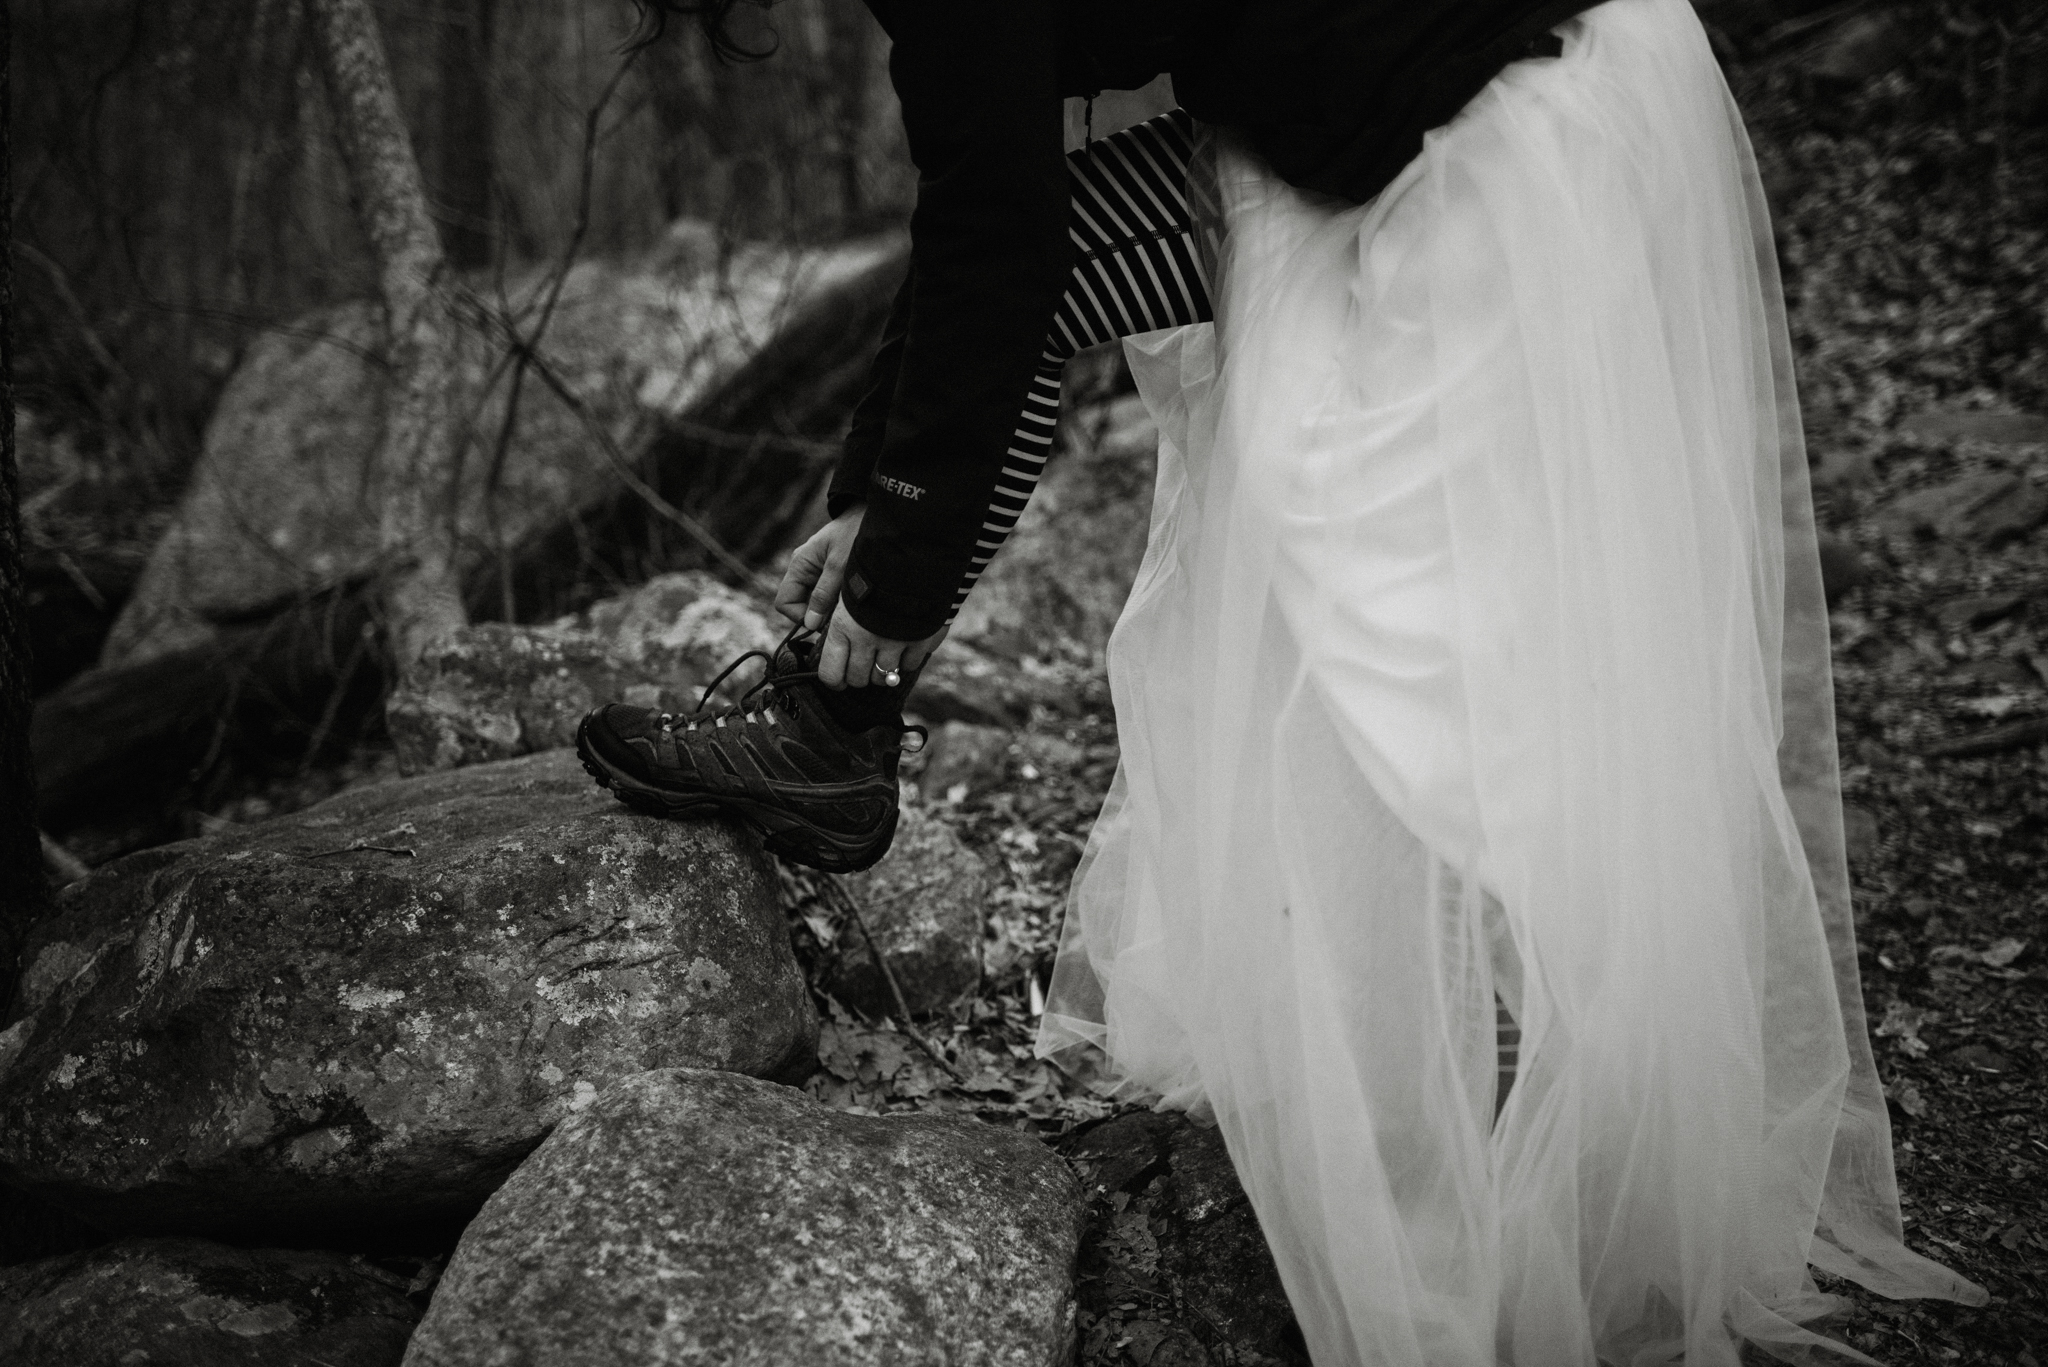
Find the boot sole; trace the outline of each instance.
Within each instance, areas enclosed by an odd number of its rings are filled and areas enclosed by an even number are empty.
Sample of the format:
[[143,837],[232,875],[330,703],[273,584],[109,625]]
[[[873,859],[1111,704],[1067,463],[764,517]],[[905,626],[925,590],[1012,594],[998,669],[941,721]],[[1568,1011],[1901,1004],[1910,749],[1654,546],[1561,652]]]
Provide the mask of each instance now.
[[827,873],[853,873],[870,868],[884,857],[892,845],[900,814],[893,804],[877,836],[856,840],[833,835],[783,810],[762,804],[742,795],[681,794],[658,788],[613,767],[587,742],[588,717],[577,727],[576,750],[581,764],[598,785],[638,812],[670,819],[724,815],[740,819],[771,854]]

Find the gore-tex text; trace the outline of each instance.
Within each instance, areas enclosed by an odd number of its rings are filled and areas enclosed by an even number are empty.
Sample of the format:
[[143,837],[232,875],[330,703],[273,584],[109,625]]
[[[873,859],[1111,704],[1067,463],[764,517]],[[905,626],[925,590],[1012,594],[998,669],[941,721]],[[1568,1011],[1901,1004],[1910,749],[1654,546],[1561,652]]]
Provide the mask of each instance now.
[[923,487],[877,473],[870,477],[873,484],[885,491],[914,501],[922,498],[927,491]]

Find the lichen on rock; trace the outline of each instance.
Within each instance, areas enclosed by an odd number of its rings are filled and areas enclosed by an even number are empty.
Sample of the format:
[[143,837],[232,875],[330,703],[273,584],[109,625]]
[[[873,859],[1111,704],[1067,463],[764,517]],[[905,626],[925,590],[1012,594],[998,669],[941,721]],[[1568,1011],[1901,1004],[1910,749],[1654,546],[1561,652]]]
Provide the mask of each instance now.
[[579,1100],[614,1079],[654,1067],[688,1065],[794,1078],[814,1067],[817,1024],[782,922],[773,876],[753,840],[726,823],[660,821],[631,813],[590,784],[571,755],[559,752],[353,790],[299,814],[114,863],[67,890],[61,911],[29,944],[17,1018],[0,1031],[0,1176],[114,1229],[148,1233],[294,1233],[315,1218],[331,1233],[464,1219]]
[[673,1068],[615,1081],[536,1152],[470,1224],[406,1356],[407,1367],[490,1367],[520,1363],[602,1367],[710,1362],[855,1367],[969,1362],[984,1367],[1048,1367],[1068,1360],[1074,1333],[1073,1263],[1081,1226],[1081,1192],[1065,1165],[1033,1137],[959,1116],[860,1117],[829,1110],[792,1089],[724,1073]]
[[664,575],[575,615],[547,625],[480,623],[464,627],[430,649],[416,677],[398,687],[387,704],[387,721],[402,764],[410,772],[457,767],[570,745],[579,720],[596,705],[614,700],[684,712],[698,704],[700,688],[742,652],[772,648],[781,634],[755,602],[700,571]]
[[945,823],[916,808],[905,808],[890,853],[876,867],[845,879],[846,890],[861,909],[867,934],[851,931],[838,936],[838,953],[825,979],[826,988],[841,1000],[870,1016],[899,1015],[895,996],[870,947],[881,952],[913,1015],[938,1010],[976,987],[980,978],[982,932],[993,883],[982,857],[966,847]]

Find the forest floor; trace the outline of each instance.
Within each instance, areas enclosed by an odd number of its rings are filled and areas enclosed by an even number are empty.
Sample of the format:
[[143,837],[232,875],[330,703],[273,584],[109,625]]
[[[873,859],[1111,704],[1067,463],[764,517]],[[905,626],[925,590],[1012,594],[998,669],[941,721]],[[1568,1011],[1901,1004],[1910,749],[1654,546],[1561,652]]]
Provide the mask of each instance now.
[[[2048,94],[2048,8],[2026,0],[1964,4],[1941,0],[1900,10],[1888,70],[1847,87],[1820,79],[1797,37],[1728,64],[1773,204],[1817,487],[1817,513],[1841,591],[1833,607],[1838,718],[1865,999],[1889,1099],[1909,1245],[1987,1287],[1987,1307],[1884,1300],[1848,1287],[1850,1308],[1832,1331],[1884,1363],[2048,1367],[2048,765],[2048,526],[2015,533],[1999,514],[2048,495],[2048,447],[2042,430],[1954,421],[1955,412],[2048,415]],[[980,992],[909,1034],[896,1022],[859,1020],[830,1001],[815,1094],[844,1108],[961,1110],[1054,1136],[1117,1110],[1091,1083],[1032,1058],[1031,1047],[1069,881],[1116,763],[1115,726],[1099,661],[1074,650],[1038,662],[1080,699],[1078,710],[1037,713],[962,802],[930,802],[997,871]],[[389,769],[377,753],[198,820],[245,819],[319,798],[347,777]],[[832,933],[807,875],[791,874],[792,929],[801,957],[816,970]],[[1086,1362],[1126,1363],[1118,1302],[1084,1292]],[[1125,1210],[1105,1257],[1143,1271],[1148,1211],[1142,1197]]]
[[[1888,1300],[1822,1277],[1849,1305],[1828,1331],[1892,1367],[2048,1367],[2048,749],[2048,526],[2023,527],[2048,483],[2048,131],[2015,115],[2014,53],[2041,64],[2048,24],[2008,9],[1933,4],[1900,20],[1910,57],[1852,91],[1817,81],[1798,46],[1729,68],[1774,206],[1823,534],[1833,583],[1838,724],[1865,999],[1893,1125],[1908,1245],[1987,1288],[1988,1306]],[[960,1084],[894,1028],[836,1016],[813,1090],[831,1103],[868,1109],[959,1109],[1055,1134],[1114,1110],[1090,1085],[1031,1057],[1037,1008],[1055,950],[1067,885],[1115,765],[1115,727],[1100,664],[1076,653],[1039,662],[1067,676],[1082,715],[1038,714],[962,803],[938,807],[1000,870],[981,993],[926,1030],[967,1081]],[[1128,1363],[1121,1322],[1144,1310],[1084,1286],[1084,1361]],[[1105,1248],[1107,1281],[1142,1281],[1151,1247],[1143,1196],[1115,1216],[1133,1230]],[[1961,412],[2034,415],[2036,423],[1956,418]],[[798,928],[799,947],[813,963],[825,950]]]
[[[2039,104],[2048,13],[1933,4],[1900,21],[1911,58],[1858,90],[1823,100],[1794,64],[1738,72],[1735,81],[1774,200],[1823,535],[1833,537],[1838,576],[1861,582],[1841,593],[1833,611],[1838,721],[1865,998],[1890,1103],[1909,1245],[1984,1285],[1993,1299],[1982,1309],[1854,1295],[1847,1338],[1885,1363],[2048,1364],[2048,749],[2048,536],[2037,511],[2048,502],[2048,141]],[[2017,109],[2030,59],[2034,109]],[[2032,425],[1956,414],[2033,414]],[[1990,496],[1973,514],[1960,511],[1975,490]]]

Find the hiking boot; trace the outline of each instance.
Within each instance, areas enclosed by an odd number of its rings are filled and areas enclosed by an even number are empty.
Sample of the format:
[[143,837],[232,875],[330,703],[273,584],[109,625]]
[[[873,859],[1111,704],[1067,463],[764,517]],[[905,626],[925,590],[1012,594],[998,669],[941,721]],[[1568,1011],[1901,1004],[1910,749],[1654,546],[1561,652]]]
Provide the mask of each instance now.
[[[827,872],[854,872],[871,866],[889,850],[898,820],[897,768],[906,737],[915,735],[920,749],[926,730],[895,720],[859,731],[842,725],[829,713],[816,672],[817,644],[799,627],[773,653],[752,650],[733,662],[706,690],[696,711],[682,715],[612,703],[593,710],[577,728],[577,750],[584,766],[601,785],[638,810],[673,817],[723,812],[737,816],[762,838],[769,853]],[[722,681],[751,657],[768,661],[768,673],[733,705],[710,713],[704,705]]]

